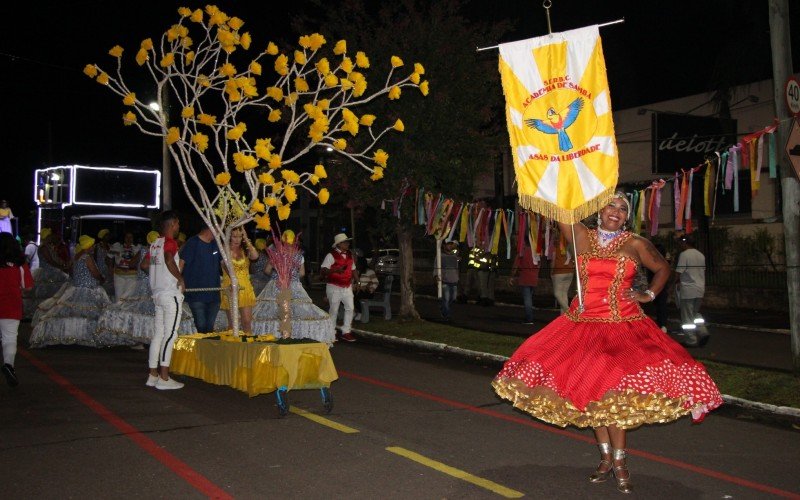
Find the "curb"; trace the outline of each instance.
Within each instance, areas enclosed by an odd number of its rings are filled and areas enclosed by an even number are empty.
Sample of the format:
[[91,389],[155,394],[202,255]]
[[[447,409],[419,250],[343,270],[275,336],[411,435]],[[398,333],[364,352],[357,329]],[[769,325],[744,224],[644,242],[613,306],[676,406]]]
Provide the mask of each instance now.
[[[447,354],[471,361],[495,363],[500,365],[510,358],[499,355],[455,347],[440,343],[396,337],[362,329],[352,328],[351,332],[362,338],[374,341],[378,343],[405,347],[427,352]],[[791,407],[780,406],[748,400],[723,394],[722,398],[725,403],[749,409],[753,409],[787,417],[800,418],[800,409]]]
[[[779,334],[790,335],[792,331],[789,329],[771,328],[765,328],[752,325],[745,325],[747,326],[716,323],[708,322],[706,325],[720,328],[741,330]],[[509,307],[523,308],[524,306],[520,304],[513,303],[495,302],[495,305]],[[440,300],[436,296],[424,294],[414,294],[417,297],[434,300]],[[557,311],[557,308],[547,308],[537,307],[536,310]],[[393,293],[393,295],[400,295],[397,293]]]

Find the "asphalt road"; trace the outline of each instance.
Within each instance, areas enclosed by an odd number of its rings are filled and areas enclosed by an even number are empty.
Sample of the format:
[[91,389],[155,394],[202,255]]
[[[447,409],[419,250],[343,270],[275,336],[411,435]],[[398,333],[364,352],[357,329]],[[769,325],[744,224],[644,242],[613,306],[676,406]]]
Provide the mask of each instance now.
[[[590,431],[558,428],[541,424],[497,399],[488,385],[497,368],[361,344],[337,344],[331,351],[341,378],[332,385],[334,411],[317,422],[295,412],[279,419],[272,394],[251,398],[233,389],[183,377],[187,387],[178,391],[159,391],[145,387],[146,352],[123,349],[52,348],[20,352],[16,365],[21,385],[13,390],[0,384],[0,495],[4,498],[199,498],[204,496],[246,498],[487,498],[523,495],[530,498],[620,498],[612,482],[592,485],[585,479],[598,462]],[[642,498],[800,498],[800,432],[789,427],[756,423],[721,409],[695,427],[686,418],[671,424],[640,428],[629,435],[630,467],[637,495]],[[321,414],[319,391],[290,391],[289,400],[295,408]]]

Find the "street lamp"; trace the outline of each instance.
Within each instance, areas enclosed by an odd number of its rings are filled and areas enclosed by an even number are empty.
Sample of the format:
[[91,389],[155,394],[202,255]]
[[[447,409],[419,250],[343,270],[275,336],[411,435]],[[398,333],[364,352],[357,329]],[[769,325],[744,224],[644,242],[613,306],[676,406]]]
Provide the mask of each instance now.
[[[171,180],[171,169],[168,145],[166,141],[166,136],[162,140],[162,204],[164,210],[170,210],[172,207]],[[164,129],[168,129],[168,117],[166,113],[166,106],[161,106],[157,101],[152,101],[147,106],[152,110],[160,114],[161,120],[164,124]],[[166,94],[161,98],[166,101]]]

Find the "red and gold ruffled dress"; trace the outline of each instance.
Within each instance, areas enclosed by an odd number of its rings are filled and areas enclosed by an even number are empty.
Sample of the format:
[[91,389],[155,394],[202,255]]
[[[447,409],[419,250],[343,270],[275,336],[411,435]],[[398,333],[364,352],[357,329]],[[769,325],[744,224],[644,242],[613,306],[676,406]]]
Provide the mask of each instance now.
[[636,273],[636,262],[617,251],[633,235],[624,233],[604,247],[599,246],[595,229],[589,232],[591,250],[578,256],[584,306],[580,312],[578,300],[574,299],[569,310],[524,342],[504,365],[492,384],[498,394],[538,419],[560,426],[597,427],[613,425],[627,430],[644,424],[669,422],[690,413],[695,421],[701,421],[707,413],[722,404],[720,392],[702,365],[644,314],[638,302],[625,299],[623,293],[632,286]]

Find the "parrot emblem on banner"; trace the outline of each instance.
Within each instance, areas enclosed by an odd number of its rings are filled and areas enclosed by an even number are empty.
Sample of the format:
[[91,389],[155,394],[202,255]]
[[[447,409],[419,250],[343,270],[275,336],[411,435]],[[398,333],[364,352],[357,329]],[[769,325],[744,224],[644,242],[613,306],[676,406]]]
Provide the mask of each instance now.
[[582,98],[576,98],[563,110],[559,112],[552,107],[548,109],[546,119],[528,119],[524,121],[528,126],[545,134],[556,134],[558,139],[559,149],[565,152],[570,150],[574,147],[566,131],[576,120],[583,107],[584,101]]

